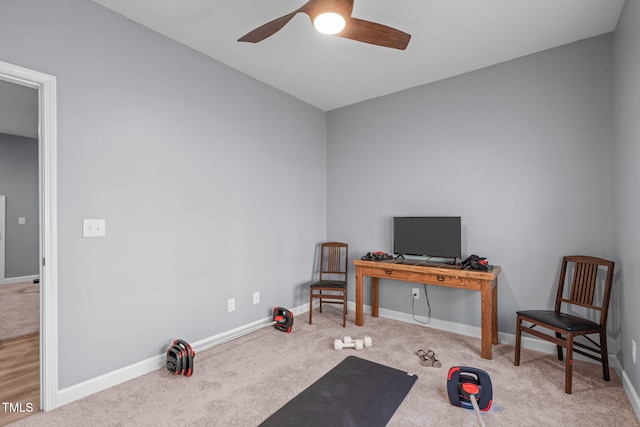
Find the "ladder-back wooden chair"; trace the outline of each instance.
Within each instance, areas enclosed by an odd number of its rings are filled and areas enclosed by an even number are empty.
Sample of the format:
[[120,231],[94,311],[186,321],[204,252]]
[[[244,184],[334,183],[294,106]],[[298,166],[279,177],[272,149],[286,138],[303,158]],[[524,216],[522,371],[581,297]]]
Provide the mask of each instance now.
[[319,300],[319,311],[322,312],[322,302],[330,304],[343,304],[343,327],[346,327],[347,301],[347,285],[348,263],[348,244],[339,242],[327,242],[322,244],[320,249],[319,280],[310,285],[310,293],[309,323],[312,324],[313,304],[314,300]]
[[[516,339],[514,365],[520,366],[521,333],[524,332],[556,344],[558,360],[563,361],[563,347],[566,351],[565,374],[565,393],[572,394],[572,384],[573,352],[575,352],[598,361],[602,364],[604,380],[610,381],[608,358],[606,325],[614,270],[614,262],[600,258],[585,256],[564,256],[562,262],[554,310],[539,310],[517,311]],[[554,335],[533,329],[538,326],[553,331]],[[581,309],[580,315],[566,313],[568,307],[572,307],[574,313]],[[587,335],[599,334],[599,343]],[[569,288],[565,290],[565,285],[568,281],[568,272],[570,276]],[[584,342],[575,342],[577,337],[582,337]],[[600,276],[599,272],[604,269]]]

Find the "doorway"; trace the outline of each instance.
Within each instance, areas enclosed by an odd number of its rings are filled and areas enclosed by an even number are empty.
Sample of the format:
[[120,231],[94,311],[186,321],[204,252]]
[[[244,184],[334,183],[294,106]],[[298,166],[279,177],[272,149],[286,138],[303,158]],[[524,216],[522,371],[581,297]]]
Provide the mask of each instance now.
[[56,78],[52,76],[12,64],[0,61],[0,80],[36,89],[38,93],[38,155],[39,187],[39,220],[40,294],[39,301],[40,309],[39,360],[40,408],[33,409],[51,410],[58,406],[57,296],[57,207],[56,200],[57,182],[56,177],[57,173],[56,156],[57,152],[56,95]]
[[0,426],[27,417],[40,409],[40,380],[39,334],[40,316],[39,267],[39,220],[40,216],[38,146],[38,93],[36,89],[0,80],[0,194],[0,320]]

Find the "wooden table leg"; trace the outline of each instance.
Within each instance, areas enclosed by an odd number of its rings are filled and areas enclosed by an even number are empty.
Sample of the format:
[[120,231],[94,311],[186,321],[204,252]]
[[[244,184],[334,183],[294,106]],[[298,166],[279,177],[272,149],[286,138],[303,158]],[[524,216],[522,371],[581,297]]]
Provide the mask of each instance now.
[[356,315],[355,324],[358,326],[363,326],[363,284],[362,267],[357,266],[356,269]]
[[372,313],[372,317],[379,317],[379,278],[375,277],[371,277],[371,299]]
[[492,344],[499,344],[498,331],[498,295],[497,278],[491,283],[492,295]]
[[481,295],[481,357],[485,359],[492,359],[493,322],[492,321],[494,313],[493,312],[493,306],[494,296],[492,290],[492,283],[489,281],[482,284]]

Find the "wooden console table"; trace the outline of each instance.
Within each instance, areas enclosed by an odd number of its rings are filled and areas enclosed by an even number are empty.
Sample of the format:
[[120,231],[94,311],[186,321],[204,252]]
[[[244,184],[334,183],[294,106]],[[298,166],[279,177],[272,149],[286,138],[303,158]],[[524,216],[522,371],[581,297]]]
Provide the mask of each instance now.
[[365,275],[371,277],[371,297],[372,317],[378,317],[379,301],[379,278],[465,289],[481,292],[481,358],[492,359],[492,344],[498,344],[497,287],[497,278],[501,268],[495,265],[488,271],[462,270],[458,267],[441,264],[434,265],[416,264],[403,264],[396,260],[382,261],[375,261],[353,260],[356,270],[356,326],[363,326],[363,284]]

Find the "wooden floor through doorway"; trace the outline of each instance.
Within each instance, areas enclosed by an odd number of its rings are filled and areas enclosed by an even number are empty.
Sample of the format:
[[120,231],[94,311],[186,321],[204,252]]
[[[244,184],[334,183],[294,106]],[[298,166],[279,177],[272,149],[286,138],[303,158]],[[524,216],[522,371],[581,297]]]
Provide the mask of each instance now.
[[4,426],[40,411],[40,388],[39,333],[26,336],[0,341],[0,403],[0,426]]

